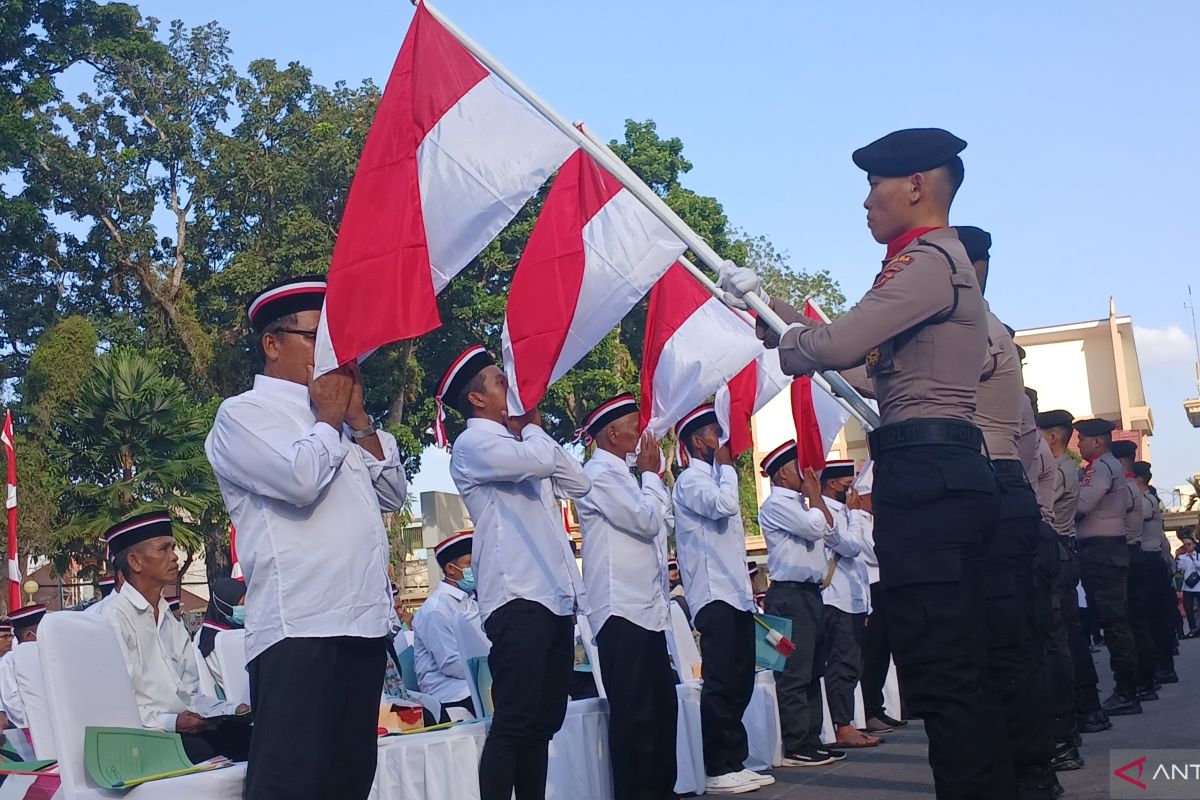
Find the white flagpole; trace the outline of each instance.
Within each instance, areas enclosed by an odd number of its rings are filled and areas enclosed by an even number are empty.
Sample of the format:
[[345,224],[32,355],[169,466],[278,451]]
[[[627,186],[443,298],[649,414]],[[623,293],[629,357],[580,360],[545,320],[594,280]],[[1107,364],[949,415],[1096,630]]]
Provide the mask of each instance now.
[[[420,4],[483,65],[577,145],[610,172],[632,194],[710,268],[719,273],[723,259],[641,180],[606,146],[582,132],[560,115],[498,61],[467,35],[427,0],[413,0],[414,4]],[[825,385],[869,431],[879,426],[879,417],[852,387],[836,371],[821,372]],[[782,336],[788,325],[756,294],[748,293],[743,299],[765,324]],[[717,298],[723,299],[723,292],[693,264],[684,264]]]

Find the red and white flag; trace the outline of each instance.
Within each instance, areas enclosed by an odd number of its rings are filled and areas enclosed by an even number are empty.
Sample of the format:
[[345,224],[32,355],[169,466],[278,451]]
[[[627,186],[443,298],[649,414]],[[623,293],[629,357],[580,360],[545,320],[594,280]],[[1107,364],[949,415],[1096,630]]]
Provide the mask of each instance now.
[[2,443],[6,461],[6,487],[5,504],[7,515],[7,553],[8,607],[10,612],[22,606],[20,591],[22,578],[18,563],[17,533],[18,528],[17,479],[16,461],[11,410],[7,411],[0,432],[0,439]]
[[685,414],[705,401],[737,375],[763,351],[750,320],[731,309],[709,293],[681,264],[675,263],[651,290],[644,342],[640,408],[642,425],[660,438]]
[[460,44],[423,6],[419,4],[380,101],[352,183],[329,270],[327,295],[318,334],[315,372],[319,375],[388,343],[419,336],[441,325],[435,296],[499,233],[575,148],[571,140],[511,91]]
[[231,522],[230,527],[230,536],[231,544],[230,548],[231,562],[231,577],[238,580],[244,580],[244,576],[238,558],[236,548],[236,531],[235,527]]
[[732,455],[736,457],[753,446],[750,418],[791,384],[793,379],[781,370],[778,350],[764,350],[725,386],[717,391],[714,401],[714,407],[723,430],[727,435]]
[[[834,440],[850,415],[826,390],[815,386],[810,377],[796,377],[791,386],[792,412],[796,430],[797,460],[801,469],[810,467],[818,471],[825,466],[826,458]],[[804,312],[805,317],[826,324],[829,320],[810,299],[805,305]]]
[[564,163],[549,193],[513,276],[502,337],[504,366],[509,379],[509,412],[518,415],[539,405],[547,388],[574,366],[627,314],[684,251],[684,244],[608,172],[580,149]]

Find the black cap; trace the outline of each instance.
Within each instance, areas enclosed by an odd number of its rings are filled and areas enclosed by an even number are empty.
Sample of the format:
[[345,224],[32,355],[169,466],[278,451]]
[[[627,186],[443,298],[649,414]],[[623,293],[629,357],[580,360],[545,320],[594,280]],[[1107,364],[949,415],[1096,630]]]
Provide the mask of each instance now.
[[482,345],[475,345],[468,348],[454,360],[442,378],[437,391],[437,399],[441,402],[455,407],[459,402],[463,391],[475,376],[489,366],[495,365],[495,360]]
[[772,477],[789,462],[797,459],[798,447],[795,440],[788,440],[764,457],[760,463],[763,476]]
[[1036,424],[1039,429],[1044,430],[1061,427],[1074,428],[1074,419],[1072,414],[1066,410],[1058,409],[1038,413],[1036,416]]
[[719,419],[712,404],[706,403],[689,412],[676,425],[677,440],[681,443],[685,443],[691,434],[709,425],[719,424]]
[[855,151],[852,155],[854,163],[869,174],[884,177],[903,177],[937,168],[951,161],[968,145],[965,141],[942,129],[936,128],[923,128],[895,131]]
[[1094,437],[1109,434],[1116,429],[1116,425],[1110,421],[1100,418],[1090,418],[1075,422],[1073,426],[1081,436]]
[[1147,483],[1152,479],[1151,463],[1144,461],[1135,461],[1132,470],[1135,476],[1144,479]]
[[104,537],[110,556],[114,555],[144,541],[161,536],[173,536],[171,516],[166,511],[155,511],[136,515],[125,519],[109,528]]
[[822,481],[849,477],[853,477],[855,473],[855,462],[852,460],[836,460],[827,462],[820,475]]
[[164,598],[166,601],[170,610],[175,611],[181,609],[181,597],[172,595]]
[[473,530],[459,532],[444,540],[435,547],[435,556],[440,568],[444,569],[451,561],[471,553],[473,544]]
[[15,633],[19,635],[23,631],[37,626],[42,620],[47,612],[46,606],[39,604],[33,604],[11,612],[9,619],[14,629]]
[[582,439],[585,435],[588,440],[593,438],[608,425],[625,416],[638,413],[639,409],[636,401],[631,393],[623,393],[602,402],[586,417],[577,436]]
[[973,262],[989,259],[992,240],[991,234],[980,228],[972,226],[955,226],[958,237],[965,249],[969,260]]
[[287,278],[276,283],[269,287],[252,300],[247,307],[247,313],[254,331],[260,333],[271,323],[285,316],[307,310],[320,310],[323,306],[326,290],[326,279],[322,276],[301,276]]
[[1121,459],[1132,459],[1136,457],[1137,445],[1133,442],[1126,440],[1114,441],[1110,449],[1115,458]]

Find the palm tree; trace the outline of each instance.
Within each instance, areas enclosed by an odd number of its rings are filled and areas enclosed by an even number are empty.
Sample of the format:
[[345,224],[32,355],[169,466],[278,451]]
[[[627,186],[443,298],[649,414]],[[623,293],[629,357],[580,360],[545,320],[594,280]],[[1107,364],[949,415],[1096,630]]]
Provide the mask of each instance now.
[[215,478],[202,450],[210,419],[208,413],[192,401],[184,382],[164,373],[160,365],[142,352],[121,348],[98,358],[94,373],[82,385],[78,399],[57,422],[54,452],[70,482],[61,499],[72,520],[59,534],[62,545],[57,558],[65,561],[76,555],[98,555],[100,535],[111,525],[128,515],[165,507],[173,516],[177,541],[188,554],[187,565],[214,523],[213,509],[223,509]]
[[1194,477],[1187,479],[1187,481],[1193,489],[1192,495],[1188,498],[1185,510],[1190,511],[1200,503],[1200,480]]

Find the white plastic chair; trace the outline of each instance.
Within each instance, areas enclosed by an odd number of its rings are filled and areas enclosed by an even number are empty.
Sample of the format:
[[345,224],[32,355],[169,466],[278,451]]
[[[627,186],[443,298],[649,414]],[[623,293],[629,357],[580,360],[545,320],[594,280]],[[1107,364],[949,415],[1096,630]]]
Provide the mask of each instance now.
[[142,728],[141,721],[117,636],[106,618],[88,614],[60,612],[47,614],[38,631],[39,653],[62,785],[60,790],[65,800],[124,797],[128,800],[236,800],[242,797],[245,765],[147,783],[122,794],[101,789],[88,776],[84,761],[84,731],[87,726]]
[[235,705],[244,704],[250,705],[250,690],[245,647],[245,631],[240,629],[217,632],[214,641],[214,653],[217,659],[223,679],[223,690],[227,701]]
[[13,649],[9,657],[14,659],[15,674],[18,689],[24,705],[35,757],[39,759],[56,759],[52,725],[42,676],[40,655],[35,641]]
[[196,637],[192,644],[193,656],[196,663],[199,679],[200,688],[202,693],[211,697],[218,697],[216,682],[206,660],[199,649],[199,633]]

